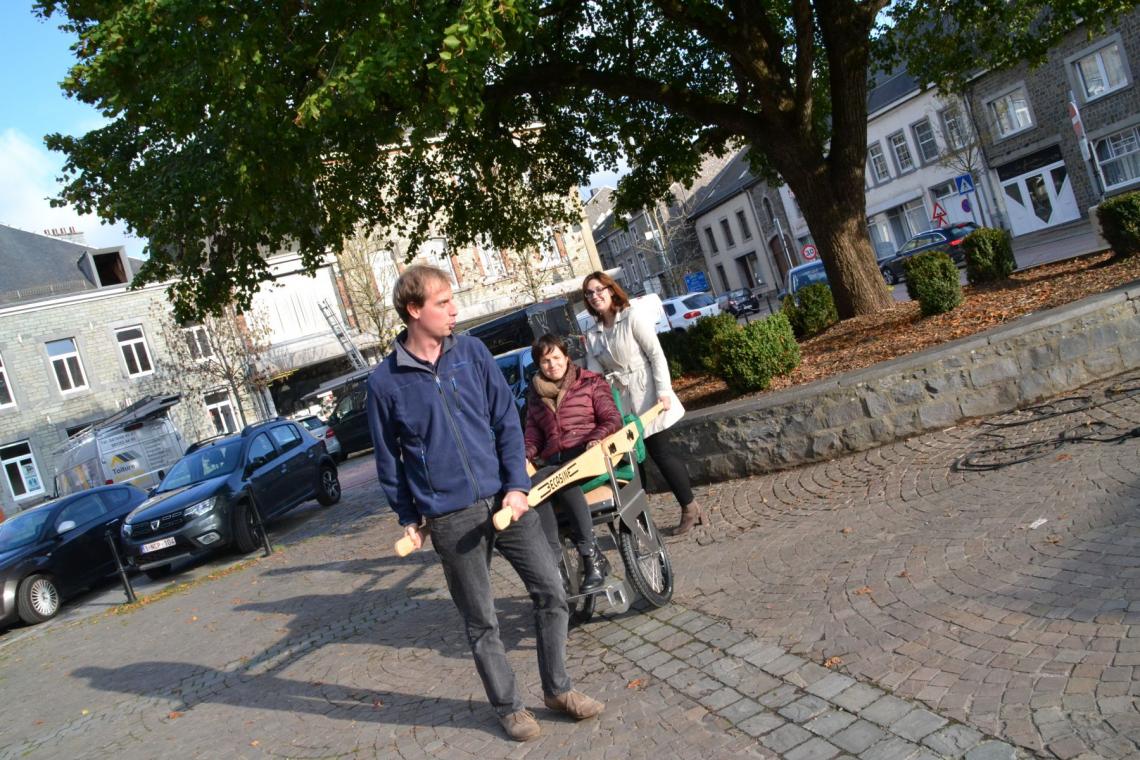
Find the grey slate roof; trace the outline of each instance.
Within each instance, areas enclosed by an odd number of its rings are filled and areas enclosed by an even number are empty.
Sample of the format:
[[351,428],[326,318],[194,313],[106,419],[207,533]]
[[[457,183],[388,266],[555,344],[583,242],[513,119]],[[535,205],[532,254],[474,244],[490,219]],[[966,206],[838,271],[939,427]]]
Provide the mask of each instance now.
[[748,161],[748,147],[740,149],[709,185],[703,196],[689,215],[688,219],[693,220],[724,202],[728,200],[760,180],[750,172]]
[[919,89],[919,85],[901,65],[889,72],[878,72],[870,83],[867,100],[867,106],[868,114],[872,114],[905,96]]
[[[87,251],[93,255],[102,250],[6,226],[0,224],[0,305],[8,305],[61,295],[98,289],[98,284],[80,269],[80,262]],[[143,262],[136,259],[128,259],[133,274]]]

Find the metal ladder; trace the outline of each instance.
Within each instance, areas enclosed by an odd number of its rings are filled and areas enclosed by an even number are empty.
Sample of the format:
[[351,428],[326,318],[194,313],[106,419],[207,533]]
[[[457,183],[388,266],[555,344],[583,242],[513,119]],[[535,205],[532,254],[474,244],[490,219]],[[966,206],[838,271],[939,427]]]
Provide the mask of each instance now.
[[368,364],[347,333],[343,325],[335,312],[326,300],[321,300],[318,304],[321,311],[342,348],[348,357],[354,369],[361,370],[368,368]]

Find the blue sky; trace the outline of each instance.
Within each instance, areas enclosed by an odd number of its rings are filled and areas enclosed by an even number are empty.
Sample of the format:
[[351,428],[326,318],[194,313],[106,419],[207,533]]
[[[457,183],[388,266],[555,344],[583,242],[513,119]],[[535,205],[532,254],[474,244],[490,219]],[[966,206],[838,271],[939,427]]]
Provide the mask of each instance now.
[[88,244],[95,246],[126,245],[129,254],[136,255],[141,251],[142,241],[128,236],[122,227],[104,225],[95,216],[80,216],[71,208],[52,209],[46,198],[58,193],[62,156],[47,150],[42,139],[48,133],[80,134],[100,125],[103,119],[93,107],[65,98],[58,84],[65,76],[72,59],[70,49],[71,37],[58,30],[58,20],[43,21],[32,14],[30,0],[8,0],[0,3],[0,89],[6,102],[0,120],[0,223],[40,234],[44,229],[74,226],[85,233]]
[[[95,216],[80,216],[71,208],[51,209],[47,198],[59,192],[58,178],[63,162],[62,155],[47,150],[43,141],[45,135],[54,132],[77,135],[102,125],[103,119],[94,107],[66,98],[59,87],[73,59],[70,49],[73,38],[59,30],[59,18],[43,21],[31,12],[31,0],[3,0],[0,4],[0,89],[6,102],[0,118],[0,224],[38,233],[50,228],[75,227],[85,233],[88,244],[99,247],[125,245],[129,254],[139,256],[144,242],[128,235],[121,225],[105,225]],[[593,177],[590,186],[615,185],[617,175],[605,171]]]

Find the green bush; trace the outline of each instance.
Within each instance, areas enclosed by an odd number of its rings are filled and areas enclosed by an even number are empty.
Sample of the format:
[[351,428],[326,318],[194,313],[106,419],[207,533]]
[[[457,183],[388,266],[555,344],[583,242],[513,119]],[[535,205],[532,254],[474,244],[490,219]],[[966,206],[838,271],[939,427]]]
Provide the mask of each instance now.
[[715,364],[713,354],[713,349],[718,336],[738,330],[737,318],[731,314],[726,312],[715,316],[701,318],[688,331],[687,338],[691,360],[695,363],[691,370],[696,372],[707,371],[715,371]]
[[961,245],[966,256],[968,280],[973,283],[992,282],[1006,279],[1017,266],[1013,255],[1010,235],[1008,231],[991,228],[980,228],[971,233],[963,239]]
[[684,375],[690,365],[688,332],[666,332],[657,335],[667,360],[671,377],[675,380]]
[[959,305],[963,300],[958,270],[949,255],[939,250],[912,256],[904,261],[907,290],[910,298],[919,302],[922,315],[927,316],[947,312]]
[[798,303],[790,296],[785,298],[782,307],[782,312],[787,318],[794,332],[796,338],[802,340],[820,333],[838,321],[838,315],[833,296],[828,285],[821,283],[805,286],[797,292]]
[[1133,255],[1140,251],[1140,191],[1119,195],[1104,201],[1096,208],[1103,236],[1110,245],[1117,257],[1125,257]]
[[726,330],[717,333],[713,347],[714,372],[724,378],[730,389],[737,393],[742,393],[766,389],[773,377],[791,372],[800,362],[800,352],[790,323],[785,314],[779,313],[762,320],[753,321],[743,328],[735,325],[731,331]]

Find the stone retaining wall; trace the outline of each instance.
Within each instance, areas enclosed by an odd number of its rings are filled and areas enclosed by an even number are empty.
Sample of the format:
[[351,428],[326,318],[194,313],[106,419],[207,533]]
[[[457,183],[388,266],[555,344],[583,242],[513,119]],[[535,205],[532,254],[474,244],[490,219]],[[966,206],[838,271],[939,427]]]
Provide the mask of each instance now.
[[[796,466],[871,448],[933,430],[948,428],[966,419],[1006,412],[1140,366],[1140,282],[1018,320],[982,333],[901,358],[811,384],[688,413],[669,433],[670,444],[686,463],[695,483],[709,483]],[[656,471],[651,486],[661,482]]]

